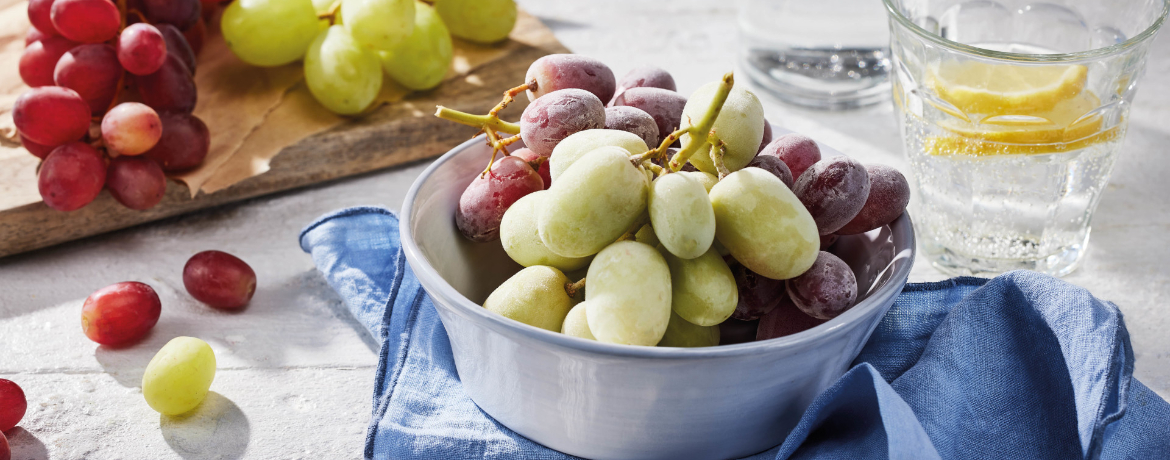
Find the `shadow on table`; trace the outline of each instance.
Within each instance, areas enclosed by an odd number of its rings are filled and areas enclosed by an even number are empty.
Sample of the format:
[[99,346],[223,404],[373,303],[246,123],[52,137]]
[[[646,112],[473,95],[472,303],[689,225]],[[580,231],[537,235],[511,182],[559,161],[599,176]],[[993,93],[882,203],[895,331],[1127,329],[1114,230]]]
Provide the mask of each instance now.
[[49,459],[49,454],[46,446],[37,438],[31,433],[21,427],[17,427],[5,433],[8,441],[11,452],[11,458],[14,460],[45,460]]
[[182,458],[190,460],[205,459],[217,459],[228,460],[239,459],[244,455],[250,440],[250,425],[247,417],[234,402],[213,391],[208,393],[206,399],[192,412],[178,416],[160,415],[160,427],[165,441]]

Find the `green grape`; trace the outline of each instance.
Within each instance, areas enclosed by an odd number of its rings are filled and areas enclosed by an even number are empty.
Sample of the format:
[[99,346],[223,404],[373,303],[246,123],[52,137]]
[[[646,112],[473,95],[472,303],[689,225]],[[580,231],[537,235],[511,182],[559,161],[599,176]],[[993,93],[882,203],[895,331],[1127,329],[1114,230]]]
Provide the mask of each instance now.
[[601,342],[635,345],[654,346],[660,341],[669,321],[671,306],[671,284],[669,267],[657,250],[645,244],[632,241],[620,241],[610,245],[600,252],[589,267],[586,280],[586,316],[590,331]]
[[532,266],[524,269],[514,275],[494,290],[484,302],[484,308],[505,317],[536,327],[556,332],[561,331],[563,322],[572,306],[573,302],[566,292],[565,287],[569,280],[561,271],[551,267],[541,266]]
[[538,211],[549,194],[545,189],[525,195],[514,203],[505,211],[500,226],[500,240],[504,249],[513,260],[526,267],[541,265],[549,266],[565,271],[573,271],[583,268],[589,264],[591,257],[577,258],[564,257],[550,251],[541,240],[537,228],[537,219]]
[[221,27],[224,38],[232,52],[243,61],[252,65],[268,67],[284,65],[302,59],[320,28],[314,5],[311,0],[237,0],[228,5],[222,16]]
[[391,78],[410,90],[425,90],[433,88],[442,82],[452,64],[453,52],[452,39],[446,27],[432,7],[423,3],[418,3],[415,8],[415,22],[413,31],[407,39],[392,50],[379,52],[383,68]]
[[[719,115],[713,124],[713,129],[721,140],[725,143],[724,164],[729,171],[733,172],[743,168],[755,157],[763,136],[764,119],[763,106],[757,97],[748,91],[736,86],[731,91]],[[688,100],[683,111],[683,126],[691,126],[689,121],[698,122],[707,111],[721,82],[716,81],[706,84],[695,91]],[[690,157],[690,162],[701,171],[718,174],[710,156],[710,145],[704,145]],[[680,140],[685,145],[694,140],[689,134],[684,134]]]
[[736,308],[738,301],[738,291],[734,276],[724,260],[713,247],[697,259],[681,259],[666,251],[661,251],[670,269],[672,288],[672,310],[689,322],[701,326],[715,326],[729,318]]
[[715,217],[707,191],[699,181],[689,176],[678,174],[667,174],[655,180],[650,187],[648,206],[650,219],[656,235],[666,249],[680,258],[691,259],[701,256],[708,251],[715,234]]
[[517,19],[517,8],[514,0],[436,0],[435,6],[439,14],[455,36],[475,42],[487,44],[494,43],[506,38],[511,31]]
[[681,174],[689,176],[699,181],[704,187],[708,193],[718,181],[718,177],[713,174],[700,171],[683,171],[679,173]]
[[625,149],[611,146],[600,148],[588,153],[569,168],[559,180],[555,180],[538,214],[538,231],[541,240],[549,250],[566,257],[586,257],[597,253],[633,227],[637,220],[646,211],[648,182],[641,168],[633,166]]
[[645,224],[635,233],[635,241],[646,244],[652,247],[656,247],[661,243],[653,229],[653,227],[649,224]]
[[553,150],[549,159],[550,169],[550,178],[555,182],[557,178],[567,170],[569,166],[586,154],[601,147],[610,146],[623,147],[630,155],[643,153],[649,150],[643,140],[638,135],[625,131],[606,129],[591,129],[575,133],[560,141]]
[[665,333],[657,346],[662,347],[707,347],[719,345],[720,337],[720,328],[716,326],[701,326],[690,323],[677,314],[672,312]]
[[749,167],[728,175],[711,190],[710,195],[717,223],[716,236],[735,259],[749,269],[768,278],[780,280],[798,276],[811,267],[819,252],[820,239],[817,227],[810,214],[793,193],[774,174],[758,168]]
[[213,351],[207,343],[197,338],[185,337],[176,337],[163,346],[151,360],[145,370],[142,381],[142,393],[149,406],[156,411],[166,415],[178,415],[192,410],[202,402],[207,394],[216,372],[216,359]]
[[311,0],[313,4],[314,8],[319,14],[327,12],[332,6],[335,0]]
[[339,14],[345,27],[356,41],[375,50],[391,50],[407,40],[411,35],[415,25],[415,0],[342,0]]
[[379,61],[375,53],[359,45],[342,26],[335,25],[320,33],[311,45],[304,59],[304,69],[306,83],[315,98],[327,108],[339,114],[348,115],[358,114],[370,106],[377,97],[381,87],[383,74]]
[[586,304],[589,302],[582,302],[573,307],[569,312],[563,323],[561,331],[564,334],[575,337],[591,340],[597,340],[592,333],[589,328],[586,316]]

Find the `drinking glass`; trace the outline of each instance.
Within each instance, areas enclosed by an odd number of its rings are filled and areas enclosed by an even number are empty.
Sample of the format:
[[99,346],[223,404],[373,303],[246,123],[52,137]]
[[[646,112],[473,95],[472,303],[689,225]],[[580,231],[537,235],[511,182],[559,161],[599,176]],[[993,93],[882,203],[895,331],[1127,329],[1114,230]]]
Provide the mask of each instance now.
[[994,274],[1014,269],[1029,269],[1060,276],[1073,271],[1087,249],[1092,217],[1124,139],[1129,113],[1144,68],[1148,47],[1170,9],[1170,0],[1061,0],[1050,2],[1030,0],[884,0],[890,16],[893,96],[905,151],[919,192],[913,207],[922,252],[938,269],[953,274]]

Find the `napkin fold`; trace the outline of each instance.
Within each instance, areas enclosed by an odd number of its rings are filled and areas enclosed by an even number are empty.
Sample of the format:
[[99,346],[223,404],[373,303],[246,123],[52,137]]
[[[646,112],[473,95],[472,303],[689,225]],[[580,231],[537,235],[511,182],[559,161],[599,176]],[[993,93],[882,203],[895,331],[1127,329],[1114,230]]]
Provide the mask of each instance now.
[[[749,458],[760,459],[946,458],[1133,459],[1170,458],[1170,405],[1133,377],[1133,353],[1122,316],[1115,305],[1096,299],[1084,289],[1039,273],[1016,271],[992,279],[956,278],[948,281],[907,285],[847,373],[815,400],[783,444]],[[406,263],[399,241],[397,216],[384,208],[358,207],[327,214],[302,230],[300,244],[356,317],[382,345],[374,388],[373,411],[364,454],[368,459],[563,459],[572,457],[530,441],[493,420],[469,399],[459,381],[446,334],[431,300]]]

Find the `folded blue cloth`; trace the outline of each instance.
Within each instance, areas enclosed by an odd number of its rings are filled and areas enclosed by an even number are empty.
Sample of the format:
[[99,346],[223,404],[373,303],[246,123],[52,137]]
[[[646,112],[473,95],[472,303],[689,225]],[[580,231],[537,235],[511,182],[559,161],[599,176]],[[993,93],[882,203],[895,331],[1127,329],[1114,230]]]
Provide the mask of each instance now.
[[[1132,377],[1133,354],[1122,316],[1114,305],[1098,300],[1083,289],[1044,275],[1020,271],[992,279],[958,278],[942,282],[907,285],[848,372],[814,401],[784,443],[751,459],[864,458],[1170,459],[1170,405]],[[301,232],[301,245],[354,314],[382,345],[374,389],[374,406],[364,457],[383,459],[559,459],[571,457],[528,440],[491,419],[462,391],[447,336],[431,301],[407,265],[400,246],[397,217],[383,208],[352,208],[324,216]]]

